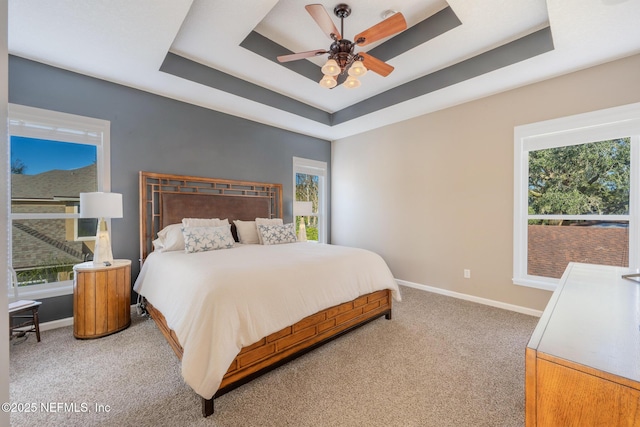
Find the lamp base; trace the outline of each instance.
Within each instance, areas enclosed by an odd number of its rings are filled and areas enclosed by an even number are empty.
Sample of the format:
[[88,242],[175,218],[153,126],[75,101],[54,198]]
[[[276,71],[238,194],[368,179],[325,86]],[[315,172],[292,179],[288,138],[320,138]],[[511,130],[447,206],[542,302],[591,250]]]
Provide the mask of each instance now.
[[305,242],[307,241],[306,228],[304,221],[305,220],[301,220],[299,227],[297,240],[300,242]]
[[93,266],[108,266],[113,264],[113,258],[109,235],[107,228],[106,222],[104,218],[99,218],[94,251],[93,262]]

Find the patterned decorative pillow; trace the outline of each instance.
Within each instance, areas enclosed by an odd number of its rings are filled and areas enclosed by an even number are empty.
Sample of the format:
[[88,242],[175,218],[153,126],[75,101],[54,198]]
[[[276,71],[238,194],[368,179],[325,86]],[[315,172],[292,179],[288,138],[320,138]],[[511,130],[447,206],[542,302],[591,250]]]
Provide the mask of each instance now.
[[258,231],[262,238],[262,243],[265,245],[271,245],[287,243],[293,243],[297,241],[295,230],[295,226],[292,222],[288,224],[280,225],[258,225]]
[[182,227],[185,244],[185,252],[188,253],[202,252],[220,249],[225,249],[232,248],[235,242],[230,230],[230,225],[216,227]]
[[256,230],[257,236],[258,234],[259,242],[260,244],[264,244],[262,240],[262,235],[257,231],[257,227],[261,225],[283,225],[283,219],[281,218],[255,218]]

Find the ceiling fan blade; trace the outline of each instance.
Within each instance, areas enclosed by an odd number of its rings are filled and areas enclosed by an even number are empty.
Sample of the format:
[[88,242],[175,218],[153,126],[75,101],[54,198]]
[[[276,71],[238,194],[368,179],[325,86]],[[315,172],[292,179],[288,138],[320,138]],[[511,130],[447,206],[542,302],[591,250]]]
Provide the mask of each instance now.
[[364,58],[363,61],[364,66],[369,70],[374,72],[384,77],[388,76],[394,69],[394,67],[364,52],[357,53]]
[[339,41],[342,38],[339,31],[330,16],[322,4],[311,4],[304,7],[322,30],[326,34],[331,38],[331,34],[335,34],[335,35]]
[[[404,16],[400,13],[396,13],[383,21],[356,35],[354,38],[355,43],[362,46],[372,43],[381,39],[405,30],[407,26]],[[360,39],[365,39],[361,42],[359,42]]]
[[286,62],[293,61],[306,58],[318,56],[329,52],[323,49],[318,49],[320,50],[315,50],[285,55],[278,56],[277,58],[279,62]]

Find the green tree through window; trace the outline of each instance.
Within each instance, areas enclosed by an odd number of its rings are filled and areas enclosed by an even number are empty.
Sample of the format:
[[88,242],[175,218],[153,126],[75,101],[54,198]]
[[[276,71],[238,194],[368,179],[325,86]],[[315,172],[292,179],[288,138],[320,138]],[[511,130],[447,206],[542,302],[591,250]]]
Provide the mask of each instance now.
[[630,170],[630,137],[611,140],[531,151],[529,155],[529,214],[534,215],[564,214],[569,215],[594,214],[604,215],[629,214]]
[[[312,202],[312,212],[316,213],[318,212],[319,194],[319,176],[315,175],[300,173],[296,173],[296,201],[308,201]],[[297,229],[299,225],[299,221],[305,221],[307,240],[318,241],[318,216],[310,216],[308,217],[297,217],[296,228]]]

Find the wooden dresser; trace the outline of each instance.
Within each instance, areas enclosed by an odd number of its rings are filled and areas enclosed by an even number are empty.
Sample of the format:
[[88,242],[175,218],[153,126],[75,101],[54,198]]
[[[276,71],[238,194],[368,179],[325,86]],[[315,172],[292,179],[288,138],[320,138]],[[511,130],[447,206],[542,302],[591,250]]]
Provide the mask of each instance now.
[[630,269],[574,263],[570,263],[531,337],[526,350],[526,376],[525,381],[526,427],[558,426],[640,426],[640,283],[620,277]]
[[74,336],[81,339],[96,338],[108,335],[124,329],[130,325],[131,265],[131,260],[115,260],[111,266],[94,266],[92,261],[74,266]]

